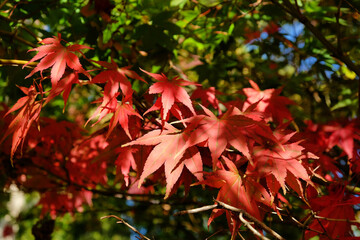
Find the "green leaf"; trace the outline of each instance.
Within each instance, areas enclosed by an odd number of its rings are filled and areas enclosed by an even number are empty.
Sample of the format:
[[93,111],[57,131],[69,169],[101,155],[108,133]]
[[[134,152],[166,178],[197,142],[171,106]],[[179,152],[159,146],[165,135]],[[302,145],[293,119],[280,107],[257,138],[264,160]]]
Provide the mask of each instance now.
[[334,110],[350,106],[351,104],[352,106],[352,102],[351,99],[347,99],[349,98],[345,99],[339,102],[332,107],[331,106],[331,111],[335,111]]
[[171,5],[173,7],[178,7],[182,9],[184,6],[188,1],[189,0],[171,0],[170,6]]
[[342,72],[343,72],[346,78],[353,80],[356,78],[356,73],[350,70],[344,65],[341,67]]
[[231,35],[235,27],[234,23],[232,23],[229,28],[228,30],[228,34]]
[[217,0],[199,0],[199,3],[206,6],[207,7],[213,7],[219,4],[221,2]]

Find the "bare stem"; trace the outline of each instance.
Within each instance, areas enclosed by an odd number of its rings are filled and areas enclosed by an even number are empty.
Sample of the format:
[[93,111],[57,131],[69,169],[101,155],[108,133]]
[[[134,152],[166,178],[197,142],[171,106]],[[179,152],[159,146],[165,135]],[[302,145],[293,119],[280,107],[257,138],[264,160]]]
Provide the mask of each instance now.
[[109,216],[105,216],[100,218],[101,220],[106,218],[110,218],[112,217],[117,219],[119,221],[116,223],[121,223],[125,225],[133,231],[137,233],[141,238],[142,239],[151,240],[151,239],[147,237],[142,234],[134,227],[121,218],[115,215],[107,215]]

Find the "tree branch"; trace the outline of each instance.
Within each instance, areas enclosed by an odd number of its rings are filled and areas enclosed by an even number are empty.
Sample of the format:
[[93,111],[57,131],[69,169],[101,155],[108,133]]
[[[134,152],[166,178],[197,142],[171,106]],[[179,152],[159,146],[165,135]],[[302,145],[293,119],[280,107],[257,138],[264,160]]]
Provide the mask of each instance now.
[[255,229],[251,224],[251,223],[244,219],[243,216],[244,213],[242,212],[240,212],[239,217],[240,221],[244,223],[244,224],[249,230],[253,232],[254,235],[264,240],[270,240],[270,239],[264,236]]
[[37,46],[31,42],[28,41],[20,37],[19,37],[14,33],[1,30],[0,31],[0,35],[10,36],[11,37],[19,41],[20,42],[21,42],[34,48]]
[[231,211],[240,213],[244,213],[242,214],[246,216],[245,217],[249,219],[255,223],[267,232],[274,237],[279,240],[285,240],[284,238],[277,233],[262,222],[248,213],[244,210],[242,209],[236,208],[232,206],[217,200],[215,200],[216,202],[224,208]]
[[340,22],[341,8],[342,0],[340,0],[340,1],[338,5],[338,10],[336,16],[337,32],[337,50],[340,52],[342,52],[341,35]]
[[8,1],[8,0],[4,0],[0,5],[0,10]]
[[257,236],[264,240],[269,240],[269,239],[260,234],[255,228],[251,226],[251,223],[244,219],[243,215],[250,220],[255,223],[267,232],[274,237],[279,240],[285,240],[284,238],[277,233],[262,222],[257,219],[242,209],[236,208],[232,206],[218,200],[215,200],[216,204],[205,206],[198,208],[181,211],[174,214],[175,215],[180,215],[192,213],[197,213],[209,210],[216,208],[220,208],[229,210],[233,212],[237,212],[240,213],[239,217],[240,219],[249,229],[251,231]]
[[[15,66],[24,65],[28,63],[28,60],[24,60],[10,59],[0,59],[0,66],[5,65]],[[27,65],[33,67],[34,67],[39,63],[33,62],[29,64]]]
[[359,14],[359,10],[355,7],[353,3],[350,2],[350,0],[345,0],[346,3]]
[[217,205],[219,204],[215,204],[211,205],[205,206],[199,208],[191,209],[178,212],[173,215],[175,216],[182,215],[186,214],[197,213],[213,209],[219,206]]
[[316,215],[312,216],[317,219],[325,220],[330,221],[344,222],[353,223],[360,223],[360,220],[356,220],[342,219],[329,218]]

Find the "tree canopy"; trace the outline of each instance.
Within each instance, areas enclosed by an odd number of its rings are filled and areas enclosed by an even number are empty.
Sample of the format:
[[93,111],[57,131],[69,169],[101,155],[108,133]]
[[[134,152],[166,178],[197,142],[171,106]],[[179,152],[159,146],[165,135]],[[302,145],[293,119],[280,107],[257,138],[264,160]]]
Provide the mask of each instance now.
[[360,171],[360,125],[357,119],[360,112],[360,58],[360,4],[352,0],[137,0],[3,0],[0,4],[0,157],[0,181],[3,192],[0,196],[0,237],[23,239],[289,239],[355,239],[359,237]]

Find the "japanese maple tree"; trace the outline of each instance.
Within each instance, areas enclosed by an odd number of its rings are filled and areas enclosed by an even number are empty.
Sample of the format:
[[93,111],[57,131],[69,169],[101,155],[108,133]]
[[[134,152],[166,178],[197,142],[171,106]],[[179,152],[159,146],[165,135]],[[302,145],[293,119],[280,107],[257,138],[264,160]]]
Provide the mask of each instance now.
[[[0,50],[0,82],[4,89],[0,98],[0,128],[3,134],[0,139],[2,186],[12,197],[14,189],[24,193],[32,202],[16,213],[10,208],[0,215],[15,227],[5,223],[2,238],[16,234],[22,237],[32,235],[37,239],[50,239],[52,234],[61,237],[60,221],[68,221],[93,231],[105,231],[112,238],[120,226],[108,220],[99,221],[100,217],[116,219],[140,239],[207,239],[212,237],[222,239],[355,239],[360,237],[359,203],[360,159],[359,91],[360,61],[357,57],[359,7],[350,1],[302,1],[278,0],[241,2],[223,1],[141,1],[137,3],[129,1],[22,1],[10,0],[0,4],[0,37],[6,36]],[[28,232],[21,230],[25,225],[21,214],[29,214],[28,218],[34,219]],[[76,240],[83,233],[74,227],[70,235]],[[108,230],[98,230],[106,225]],[[58,16],[62,23],[54,21]]]

